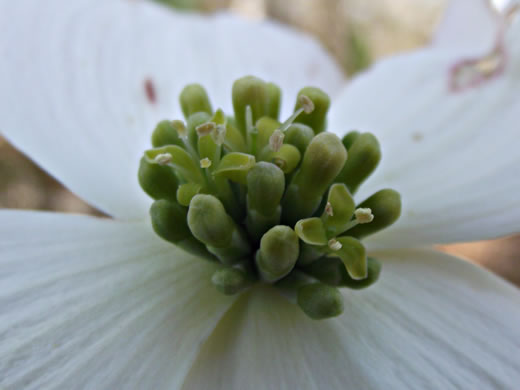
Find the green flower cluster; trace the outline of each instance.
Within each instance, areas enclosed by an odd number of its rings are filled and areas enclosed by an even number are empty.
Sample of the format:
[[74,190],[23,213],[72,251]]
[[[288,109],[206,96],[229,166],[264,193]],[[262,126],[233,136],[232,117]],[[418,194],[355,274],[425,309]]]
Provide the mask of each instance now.
[[381,157],[379,143],[372,134],[352,131],[340,140],[335,134],[325,132],[330,98],[318,88],[306,87],[299,92],[293,115],[283,123],[278,122],[281,92],[278,86],[248,75],[236,81],[232,89],[234,117],[226,116],[222,110],[214,111],[204,88],[198,84],[186,85],[180,96],[180,103],[186,122],[179,120],[166,120],[159,123],[152,135],[152,149],[146,151],[141,161],[138,175],[141,186],[155,201],[150,211],[153,228],[160,237],[196,255],[222,265],[211,279],[218,290],[225,294],[237,294],[257,282],[274,284],[294,299],[305,313],[316,320],[340,315],[343,310],[343,299],[338,287],[359,289],[373,284],[379,276],[381,265],[376,259],[368,257],[360,239],[381,230],[395,222],[400,215],[401,203],[399,194],[391,189],[382,189],[357,206],[352,196],[364,180],[376,169]]

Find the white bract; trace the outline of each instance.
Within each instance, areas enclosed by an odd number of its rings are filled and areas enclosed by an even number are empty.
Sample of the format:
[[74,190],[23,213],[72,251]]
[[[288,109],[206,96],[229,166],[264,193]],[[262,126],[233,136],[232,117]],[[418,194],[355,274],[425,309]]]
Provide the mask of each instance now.
[[[108,219],[53,213],[7,210],[0,211],[0,387],[4,389],[389,389],[512,389],[520,383],[520,295],[517,289],[483,269],[427,248],[433,244],[493,238],[518,231],[520,225],[518,127],[520,100],[520,22],[511,17],[506,24],[481,1],[454,1],[433,45],[419,51],[387,59],[349,83],[319,45],[309,37],[270,22],[250,24],[229,15],[204,16],[176,13],[148,2],[124,0],[0,0],[0,129],[6,138],[86,201],[115,218]],[[140,155],[148,146],[150,131],[159,120],[179,116],[176,99],[183,86],[194,81],[207,87],[211,100],[229,112],[231,81],[250,73],[278,84],[284,89],[284,108],[289,109],[299,87],[313,84],[331,94],[333,105],[328,128],[342,134],[354,128],[375,133],[382,144],[383,160],[375,175],[364,184],[358,200],[383,187],[395,187],[403,197],[403,215],[395,225],[365,241],[375,257],[383,262],[382,280],[366,290],[345,292],[345,314],[331,320],[313,321],[266,285],[229,299],[215,291],[209,280],[215,268],[163,242],[150,229],[147,213],[151,202],[139,187],[136,176]],[[502,48],[495,63],[482,62],[495,48],[497,36]],[[462,88],[453,91],[452,76],[461,77]],[[467,67],[459,74],[452,70],[459,63]]]

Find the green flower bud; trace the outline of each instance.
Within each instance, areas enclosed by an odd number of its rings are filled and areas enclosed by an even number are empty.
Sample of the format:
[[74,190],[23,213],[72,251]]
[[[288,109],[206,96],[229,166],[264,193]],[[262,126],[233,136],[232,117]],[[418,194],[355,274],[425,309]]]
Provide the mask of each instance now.
[[319,206],[324,193],[340,171],[345,163],[347,157],[347,153],[343,145],[338,137],[331,133],[321,133],[313,138],[306,151],[299,171],[296,172],[283,200],[282,207],[283,220],[287,223],[291,225],[299,219],[313,214]]
[[239,229],[233,220],[226,212],[223,205],[215,196],[199,194],[192,198],[189,208],[187,217],[189,228],[194,236],[200,241],[205,244],[208,250],[220,259],[223,264],[230,265],[235,264],[250,253],[250,247],[244,235]]
[[253,76],[246,76],[234,82],[232,89],[232,98],[236,121],[239,128],[245,136],[246,126],[246,107],[250,106],[252,111],[253,123],[255,123],[258,119],[267,114],[268,109],[269,95],[270,90],[265,82],[258,78]]
[[225,295],[234,295],[242,291],[250,285],[251,281],[246,272],[240,268],[234,267],[230,267],[228,268],[222,268],[216,271],[213,275],[211,279],[212,282],[218,290]]
[[295,232],[290,227],[279,225],[272,228],[267,232],[263,236],[260,243],[260,248],[256,254],[256,264],[264,280],[269,282],[273,282],[282,278],[288,274],[294,267],[298,258],[299,252],[299,247],[298,238]]
[[144,156],[140,162],[138,177],[139,182],[142,188],[148,195],[154,199],[162,199],[175,200],[176,198],[175,194],[178,186],[178,181],[174,170],[169,166],[162,166],[158,164],[150,163]]
[[256,126],[258,134],[257,135],[257,142],[256,140],[257,148],[257,156],[259,156],[260,152],[263,152],[265,148],[269,146],[269,140],[275,130],[279,128],[281,124],[278,121],[268,117],[262,117],[257,121]]
[[180,137],[175,128],[172,121],[168,120],[162,120],[156,127],[152,135],[151,141],[154,148],[160,147],[168,145],[177,145],[183,148],[184,144]]
[[296,224],[295,229],[296,233],[301,240],[306,243],[312,245],[319,245],[317,246],[327,245],[328,241],[324,225],[320,218],[312,217],[314,218],[310,218],[299,220]]
[[282,171],[276,165],[265,162],[258,162],[249,172],[247,178],[247,185],[248,189],[247,196],[247,211],[246,226],[249,234],[255,241],[259,241],[264,233],[273,226],[279,224],[281,213],[281,206],[279,205],[285,189],[285,177]]
[[329,192],[325,209],[321,217],[321,218],[330,236],[335,236],[345,231],[349,224],[355,209],[355,204],[353,199],[345,185],[336,183],[331,186]]
[[342,295],[337,288],[320,283],[313,283],[302,286],[298,289],[297,296],[297,302],[301,309],[311,318],[317,320],[330,318],[340,315],[343,311],[344,307]]
[[204,245],[195,239],[192,235],[188,227],[186,219],[187,215],[187,210],[176,203],[165,200],[157,200],[152,205],[150,211],[152,226],[157,235],[165,240],[173,243],[190,253],[204,258],[211,261],[216,261],[216,258],[207,251]]
[[279,115],[280,108],[281,102],[281,90],[276,84],[272,83],[266,83],[268,98],[267,115],[272,118],[278,119]]
[[358,225],[349,230],[347,234],[354,237],[361,238],[375,233],[393,224],[399,217],[401,213],[401,198],[399,193],[391,189],[383,189],[374,194],[360,204],[358,208],[370,208],[374,217],[372,222]]
[[185,117],[187,119],[192,115],[198,112],[204,112],[211,116],[212,112],[211,105],[207,94],[205,90],[201,85],[197,84],[190,84],[185,87],[182,91],[179,98],[182,110]]
[[352,131],[348,133],[342,138],[342,142],[348,152],[349,150],[355,141],[361,134],[360,132],[356,131]]
[[314,131],[310,127],[300,123],[294,123],[286,130],[284,142],[288,144],[294,145],[300,152],[303,155],[314,136]]
[[245,140],[241,133],[229,120],[226,126],[226,133],[224,142],[224,146],[227,152],[239,152],[243,153],[247,152],[247,148]]
[[228,179],[235,182],[246,185],[247,183],[247,176],[249,172],[255,165],[255,157],[249,154],[233,152],[225,155],[220,162],[217,168],[214,172],[214,174]]
[[177,202],[181,205],[187,207],[190,203],[192,198],[196,195],[201,192],[202,188],[199,184],[188,182],[190,183],[185,183],[179,186],[177,190],[176,197]]
[[275,165],[267,162],[259,162],[248,172],[247,181],[248,192],[247,196],[248,202],[248,207],[257,211],[264,215],[271,215],[276,211],[279,205],[285,189],[285,177],[281,169]]
[[261,159],[272,163],[279,167],[285,174],[291,173],[298,165],[301,159],[301,155],[298,149],[293,145],[287,144],[283,144],[279,150],[275,152],[269,147],[264,148],[264,152],[262,154]]
[[336,179],[337,182],[345,183],[351,192],[352,194],[359,188],[360,184],[370,176],[377,167],[381,159],[381,152],[378,140],[371,133],[364,133],[359,135],[349,149],[349,157],[340,173]]
[[[314,110],[308,114],[302,113],[297,117],[296,122],[302,123],[312,128],[316,134],[323,132],[326,127],[326,117],[330,104],[330,99],[327,94],[318,88],[312,87],[305,87],[298,92],[298,97],[305,94],[314,104]],[[295,111],[302,106],[298,98],[295,108]]]

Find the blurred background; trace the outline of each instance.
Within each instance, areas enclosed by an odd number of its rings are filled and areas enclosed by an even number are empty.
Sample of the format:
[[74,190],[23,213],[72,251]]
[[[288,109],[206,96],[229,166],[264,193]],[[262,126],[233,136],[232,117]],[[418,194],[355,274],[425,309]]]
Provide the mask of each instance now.
[[[374,1],[356,0],[155,0],[161,3],[185,11],[215,12],[226,8],[247,18],[258,19],[266,18],[274,19],[310,33],[319,39],[350,77],[363,70],[376,60],[389,55],[413,49],[427,44],[449,0],[380,0]],[[27,158],[16,150],[0,137],[0,208],[12,208],[35,209],[102,215],[71,193]],[[442,250],[464,257],[487,267],[520,286],[520,235],[491,241],[443,246]],[[496,5],[501,5],[504,0],[496,0]]]

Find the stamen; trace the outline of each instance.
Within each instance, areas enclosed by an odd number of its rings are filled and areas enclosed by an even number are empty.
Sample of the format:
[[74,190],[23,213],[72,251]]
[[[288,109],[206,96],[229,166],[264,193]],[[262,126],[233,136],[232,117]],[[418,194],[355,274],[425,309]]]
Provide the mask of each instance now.
[[308,96],[304,95],[300,95],[298,99],[299,102],[302,107],[304,112],[307,114],[309,114],[313,112],[315,108],[315,106],[311,99]]
[[282,131],[278,129],[273,132],[273,133],[269,139],[269,145],[271,149],[275,152],[278,152],[283,144],[283,139],[284,141],[285,136]]
[[162,166],[164,166],[170,163],[171,162],[173,157],[172,156],[170,153],[164,153],[162,154],[158,154],[154,159],[155,162]]
[[220,146],[224,143],[226,135],[226,126],[224,125],[217,125],[215,131],[211,132],[212,137],[216,144]]
[[200,167],[204,169],[204,168],[208,168],[211,167],[212,163],[212,161],[208,158],[204,158],[200,160]]
[[187,136],[187,132],[185,123],[183,121],[179,120],[173,120],[172,123],[172,125],[177,132],[180,137],[185,137]]
[[298,99],[299,102],[302,107],[296,110],[287,120],[283,122],[280,126],[271,136],[269,140],[269,144],[272,150],[276,152],[278,151],[283,143],[284,133],[293,123],[299,115],[303,112],[309,114],[313,111],[315,107],[313,101],[305,95],[300,95]]
[[373,221],[374,217],[370,208],[359,208],[355,210],[354,214],[356,219],[359,224],[369,223]]
[[329,202],[327,202],[325,209],[325,211],[328,216],[332,216],[334,215],[333,208],[332,204]]
[[364,224],[372,222],[374,220],[374,216],[370,208],[359,208],[354,211],[354,215],[355,219],[351,221],[345,226],[344,231],[347,231],[351,229],[360,224]]
[[328,246],[331,250],[336,251],[340,250],[342,248],[342,244],[340,242],[333,238],[328,241]]
[[196,131],[199,137],[205,136],[210,134],[214,131],[215,131],[217,127],[215,123],[213,122],[206,122],[196,127]]

